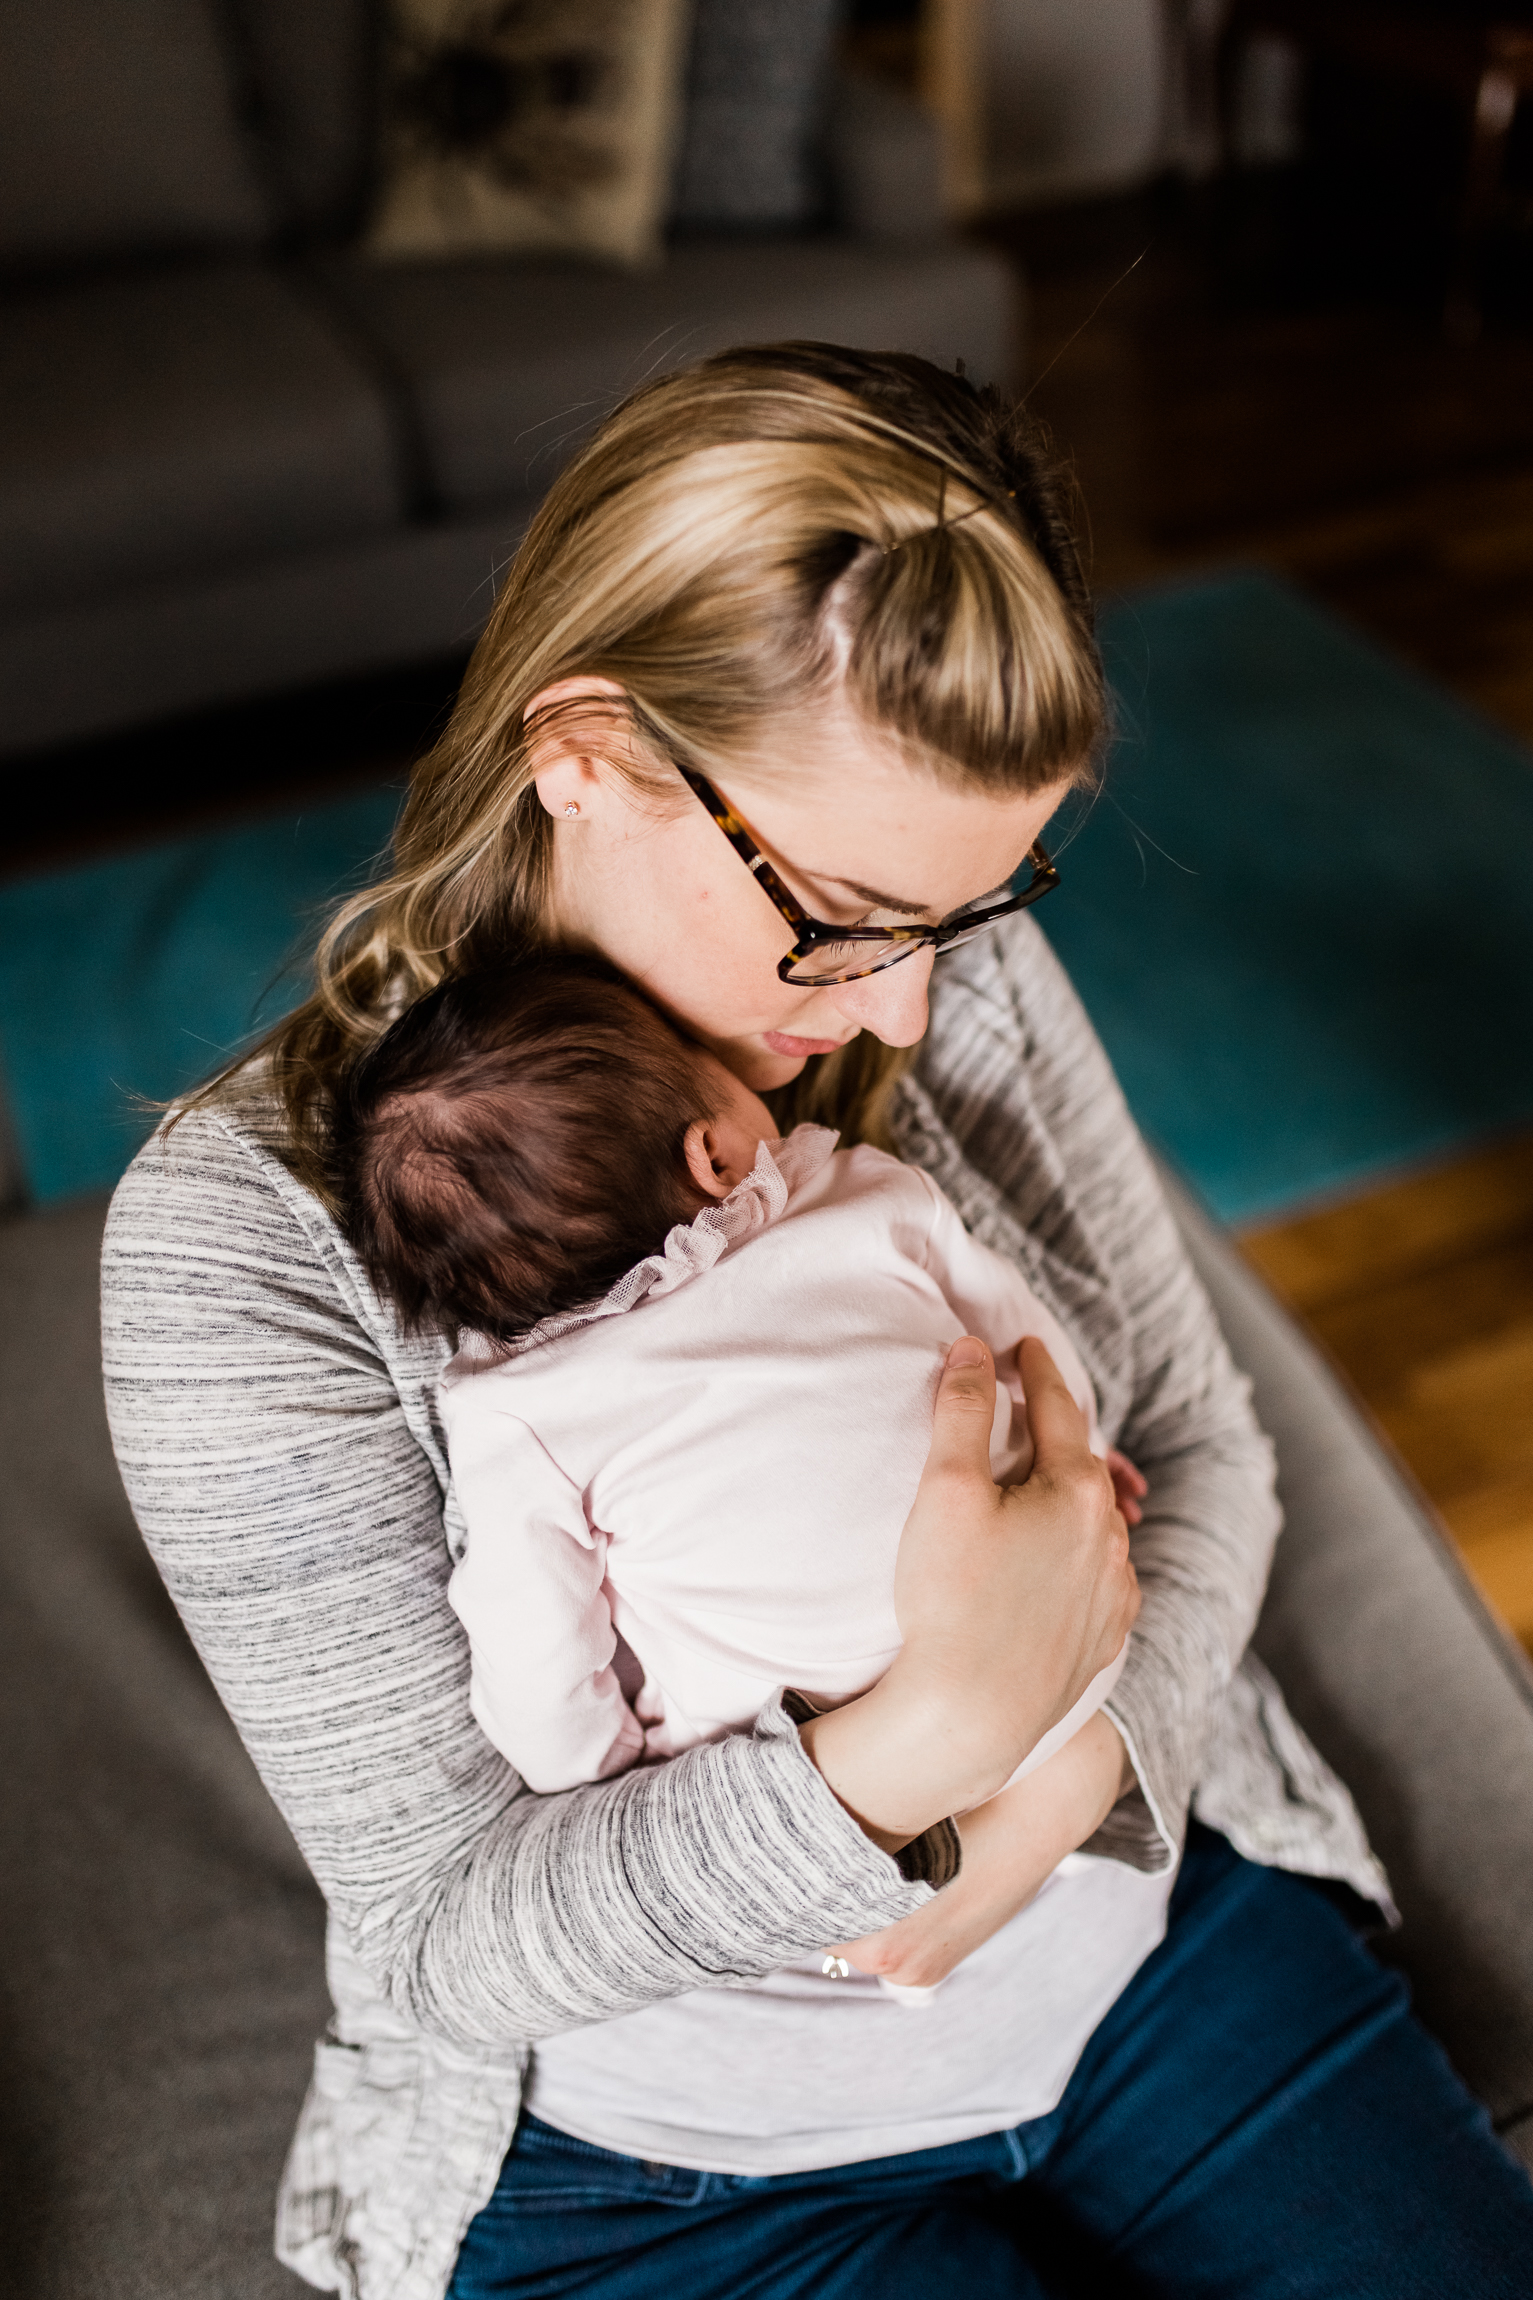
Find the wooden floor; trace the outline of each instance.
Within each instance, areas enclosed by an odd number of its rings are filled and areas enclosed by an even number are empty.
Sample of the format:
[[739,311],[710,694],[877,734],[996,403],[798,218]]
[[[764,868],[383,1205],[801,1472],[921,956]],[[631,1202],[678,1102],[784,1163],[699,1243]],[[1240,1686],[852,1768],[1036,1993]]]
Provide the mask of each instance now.
[[1371,1193],[1309,1218],[1248,1233],[1245,1252],[1321,1342],[1406,1461],[1450,1528],[1479,1587],[1506,1624],[1533,1650],[1533,1135]]
[[[1073,462],[1083,495],[1098,593],[1200,567],[1253,559],[1278,567],[1382,643],[1533,743],[1533,325],[1505,327],[1468,348],[1443,340],[1428,297],[1415,309],[1344,296],[1307,310],[1291,296],[1263,298],[1196,203],[1106,206],[997,226],[992,236],[1022,256],[1028,275],[1031,400]],[[1533,1650],[1533,1134],[1243,1239],[1249,1257],[1308,1325],[1440,1511],[1481,1590],[1509,1628]],[[1533,1020],[1527,1044],[1507,1057],[1533,1062]]]

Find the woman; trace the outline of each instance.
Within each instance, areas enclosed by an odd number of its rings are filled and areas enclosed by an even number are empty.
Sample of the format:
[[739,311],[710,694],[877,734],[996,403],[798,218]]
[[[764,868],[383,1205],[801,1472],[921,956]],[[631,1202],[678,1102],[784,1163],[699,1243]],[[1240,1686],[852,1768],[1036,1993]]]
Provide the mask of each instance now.
[[[1347,1795],[1316,1760],[1299,1785],[1272,1755],[1295,1731],[1245,1650],[1277,1527],[1269,1458],[1098,1045],[1024,905],[1054,883],[1041,834],[1099,748],[1104,704],[1083,586],[1048,464],[1023,420],[920,361],[791,346],[728,355],[640,392],[561,477],[517,556],[445,737],[415,775],[389,879],[345,906],[320,947],[315,997],[143,1152],[115,1199],[103,1277],[113,1436],[141,1525],[222,1695],[328,1897],[335,2010],[282,2187],[279,2254],[317,2285],[382,2300],[584,2291],[610,2296],[1043,2291],[1054,2224],[1071,2273],[1176,2294],[1508,2292],[1533,2193],[1330,1899],[1252,1854],[1388,1904]],[[1151,1481],[1133,1550],[1067,1395],[1035,1384],[1036,1472],[1002,1497],[984,1467],[992,1372],[959,1343],[938,1400],[932,1457],[900,1556],[901,1661],[874,1692],[821,1719],[788,1694],[746,1734],[563,1796],[530,1796],[471,1723],[466,1653],[444,1592],[460,1536],[432,1398],[445,1351],[403,1337],[371,1296],[330,1210],[327,1115],[345,1065],[441,974],[530,941],[600,950],[791,1122],[815,1115],[927,1165],[979,1236],[1015,1257],[1082,1351],[1107,1433]],[[1122,1680],[1020,1837],[948,1819],[988,1797],[1115,1650],[1143,1599]],[[917,2016],[861,1976],[946,1985]],[[1187,1827],[1193,1786],[1226,1835]]]

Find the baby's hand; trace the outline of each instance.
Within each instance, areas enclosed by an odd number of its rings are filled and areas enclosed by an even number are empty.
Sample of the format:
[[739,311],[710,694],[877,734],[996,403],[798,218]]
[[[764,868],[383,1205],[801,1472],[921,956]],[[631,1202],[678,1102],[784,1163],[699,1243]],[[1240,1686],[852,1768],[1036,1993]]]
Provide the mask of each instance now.
[[1111,1475],[1118,1507],[1127,1525],[1132,1529],[1141,1522],[1143,1513],[1140,1504],[1149,1491],[1147,1481],[1138,1469],[1126,1456],[1111,1448],[1104,1458]]

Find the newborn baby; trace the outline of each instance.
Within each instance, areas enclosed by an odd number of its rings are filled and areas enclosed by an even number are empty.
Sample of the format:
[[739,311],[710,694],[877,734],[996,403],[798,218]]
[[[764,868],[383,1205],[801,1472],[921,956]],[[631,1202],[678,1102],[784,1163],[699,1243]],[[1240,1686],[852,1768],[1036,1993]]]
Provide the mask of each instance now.
[[[448,1592],[472,1642],[472,1710],[485,1732],[535,1791],[557,1791],[749,1726],[780,1687],[832,1707],[870,1688],[901,1646],[893,1599],[895,1556],[930,1444],[934,1395],[950,1343],[968,1331],[990,1344],[999,1379],[990,1457],[997,1482],[1019,1482],[1032,1462],[1017,1345],[1042,1339],[1101,1445],[1091,1387],[1074,1347],[1013,1266],[972,1238],[928,1175],[868,1146],[839,1151],[829,1130],[802,1125],[784,1142],[761,1100],[602,964],[560,957],[448,982],[404,1014],[357,1069],[336,1130],[350,1233],[374,1281],[411,1327],[442,1326],[460,1345],[441,1382],[441,1408],[468,1539]],[[1039,1766],[1097,1710],[1121,1668],[1121,1654],[1018,1770]],[[614,1664],[622,1638],[643,1676],[630,1702]]]

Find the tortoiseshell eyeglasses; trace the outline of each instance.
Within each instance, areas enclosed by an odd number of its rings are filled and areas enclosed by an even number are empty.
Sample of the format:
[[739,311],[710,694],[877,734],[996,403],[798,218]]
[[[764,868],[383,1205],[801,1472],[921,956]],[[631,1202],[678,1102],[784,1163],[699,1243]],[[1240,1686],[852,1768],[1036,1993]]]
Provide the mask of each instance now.
[[933,924],[887,927],[845,926],[820,921],[805,911],[779,878],[738,813],[703,776],[676,761],[680,773],[796,935],[795,944],[777,966],[780,979],[802,986],[823,986],[855,981],[894,965],[928,946],[940,953],[964,944],[998,919],[1027,908],[1059,884],[1059,874],[1040,842],[1032,845],[1026,858],[1033,876],[1019,892],[1009,885]]

